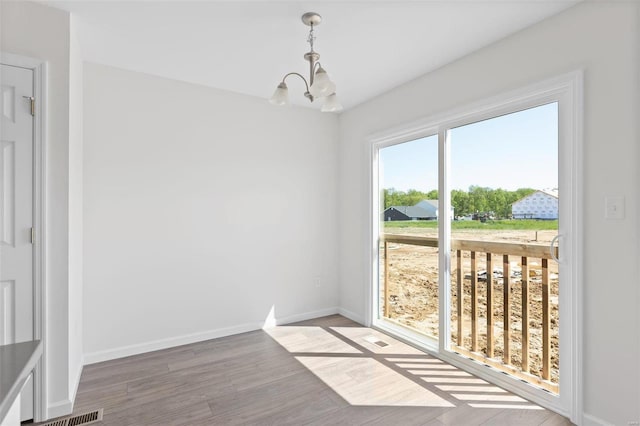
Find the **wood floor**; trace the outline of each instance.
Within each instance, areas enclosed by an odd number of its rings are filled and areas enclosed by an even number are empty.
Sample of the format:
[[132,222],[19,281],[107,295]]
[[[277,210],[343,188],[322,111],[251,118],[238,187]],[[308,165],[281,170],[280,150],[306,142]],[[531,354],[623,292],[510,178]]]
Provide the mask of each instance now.
[[366,328],[340,316],[336,315],[305,322],[237,335],[86,366],[81,378],[73,413],[104,407],[104,425],[226,425],[243,424],[266,425],[504,425],[571,425],[568,420],[376,331]]

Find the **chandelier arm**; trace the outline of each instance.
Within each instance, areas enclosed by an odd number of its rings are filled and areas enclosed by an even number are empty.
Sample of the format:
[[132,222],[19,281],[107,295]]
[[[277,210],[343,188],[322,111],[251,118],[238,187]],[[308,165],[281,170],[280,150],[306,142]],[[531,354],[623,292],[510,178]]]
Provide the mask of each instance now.
[[285,82],[285,80],[288,76],[293,75],[295,75],[299,77],[304,81],[306,89],[306,92],[309,92],[309,86],[305,77],[300,74],[296,72],[290,72],[283,77],[282,82]]

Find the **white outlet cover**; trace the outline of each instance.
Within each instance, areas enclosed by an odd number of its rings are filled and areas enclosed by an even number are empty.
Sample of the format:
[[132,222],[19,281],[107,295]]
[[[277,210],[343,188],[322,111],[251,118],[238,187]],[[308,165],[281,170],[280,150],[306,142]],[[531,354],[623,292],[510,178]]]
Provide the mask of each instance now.
[[605,218],[610,219],[619,220],[624,219],[625,213],[625,198],[621,196],[611,196],[605,198]]

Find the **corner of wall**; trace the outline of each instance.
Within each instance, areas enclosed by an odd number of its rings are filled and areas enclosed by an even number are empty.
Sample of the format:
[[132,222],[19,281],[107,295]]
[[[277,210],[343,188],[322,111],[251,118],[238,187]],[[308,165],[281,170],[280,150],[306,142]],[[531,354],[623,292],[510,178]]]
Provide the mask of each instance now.
[[339,314],[353,321],[363,325],[365,324],[365,318],[361,315],[341,307],[337,309]]

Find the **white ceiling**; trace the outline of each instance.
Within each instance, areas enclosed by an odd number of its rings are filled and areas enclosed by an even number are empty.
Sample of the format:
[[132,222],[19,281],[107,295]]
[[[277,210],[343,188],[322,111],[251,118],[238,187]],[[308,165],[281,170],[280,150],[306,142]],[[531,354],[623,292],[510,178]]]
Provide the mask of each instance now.
[[[301,56],[309,49],[306,40],[308,29],[299,19],[304,12],[315,11],[323,15],[323,23],[317,27],[315,48],[322,56],[321,61],[337,85],[337,93],[346,109],[352,107],[568,8],[581,0],[535,0],[347,1],[324,0],[308,1],[97,1],[74,1],[42,0],[45,4],[69,11],[78,18],[78,34],[83,55],[86,61],[142,72],[265,98],[269,97],[285,73],[293,71],[308,73],[307,63]],[[303,96],[304,83],[288,79],[291,102],[301,105],[310,104]]]

